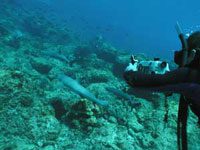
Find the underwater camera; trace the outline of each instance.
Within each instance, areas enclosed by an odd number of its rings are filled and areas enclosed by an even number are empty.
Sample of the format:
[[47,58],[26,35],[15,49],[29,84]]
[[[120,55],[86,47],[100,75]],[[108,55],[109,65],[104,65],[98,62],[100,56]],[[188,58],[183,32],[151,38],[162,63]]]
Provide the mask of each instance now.
[[170,71],[169,66],[169,65],[166,61],[162,61],[158,58],[154,58],[154,60],[146,61],[140,61],[136,60],[134,56],[132,54],[131,59],[131,63],[129,63],[128,68],[127,66],[126,71],[131,71],[129,70],[141,72],[147,74],[165,74],[165,73]]

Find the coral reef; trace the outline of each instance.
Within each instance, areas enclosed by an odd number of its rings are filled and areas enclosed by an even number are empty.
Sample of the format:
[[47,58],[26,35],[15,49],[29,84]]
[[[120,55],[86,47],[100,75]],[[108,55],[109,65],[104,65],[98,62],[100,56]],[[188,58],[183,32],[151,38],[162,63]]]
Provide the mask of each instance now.
[[93,104],[89,101],[85,99],[81,99],[81,100],[71,106],[70,110],[67,112],[66,119],[66,124],[68,124],[73,127],[79,129],[84,130],[82,131],[87,131],[93,129],[93,127],[98,127],[99,125],[97,117],[100,116],[101,112],[99,107],[98,106]]
[[[73,32],[66,27],[58,26],[37,12],[27,11],[18,6],[11,0],[7,1],[3,0],[0,6],[0,68],[0,144],[0,149],[5,150],[33,150],[37,149],[44,150],[103,150],[120,150],[135,149],[139,150],[146,149],[148,150],[153,149],[157,150],[164,149],[176,149],[176,126],[178,103],[179,94],[168,97],[169,110],[168,117],[168,123],[163,121],[165,115],[164,98],[164,94],[159,94],[147,95],[147,93],[133,93],[126,84],[121,77],[124,68],[129,61],[130,55],[115,48],[104,40],[102,36],[97,36],[93,40],[85,42],[80,42]],[[109,102],[109,106],[105,108],[97,105],[88,100],[81,97],[62,84],[56,77],[62,72],[75,79],[98,98]],[[189,149],[200,149],[199,144],[199,128],[196,127],[197,117],[190,113],[188,124]],[[133,100],[141,103],[141,107],[132,107],[128,102],[121,98],[106,90],[107,87],[112,87],[131,94]],[[141,60],[146,60],[151,59],[141,54],[136,57]]]
[[49,64],[49,63],[46,59],[40,58],[33,58],[30,62],[31,66],[38,72],[42,74],[48,74],[52,68],[51,64]]

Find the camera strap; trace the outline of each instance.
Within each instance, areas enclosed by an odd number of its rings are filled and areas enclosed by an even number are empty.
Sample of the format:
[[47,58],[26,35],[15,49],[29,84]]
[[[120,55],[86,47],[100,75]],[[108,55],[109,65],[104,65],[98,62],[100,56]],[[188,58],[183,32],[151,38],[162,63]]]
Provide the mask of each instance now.
[[[188,110],[188,105],[187,100],[182,94],[179,101],[178,117],[177,130],[177,136],[178,150],[186,150],[188,149],[187,136],[187,128]],[[182,62],[180,66],[178,67],[184,67],[187,63],[188,51],[188,47],[187,40],[186,40],[184,35],[178,22],[177,21],[176,28],[177,32],[182,45],[182,51],[183,53],[182,58]]]
[[187,126],[188,110],[188,105],[187,101],[183,95],[181,95],[179,103],[178,114],[177,132],[177,138],[178,146],[178,150],[186,150],[188,149],[187,136]]

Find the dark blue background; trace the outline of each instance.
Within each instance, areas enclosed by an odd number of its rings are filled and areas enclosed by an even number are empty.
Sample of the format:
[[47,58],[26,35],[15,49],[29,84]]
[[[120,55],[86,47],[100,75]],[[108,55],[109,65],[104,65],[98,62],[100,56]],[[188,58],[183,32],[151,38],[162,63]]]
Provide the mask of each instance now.
[[115,46],[123,50],[132,51],[135,53],[144,53],[153,57],[157,56],[172,59],[174,49],[175,50],[180,49],[180,43],[174,27],[178,20],[185,30],[197,30],[196,26],[200,24],[200,0],[167,0],[169,1],[157,0],[150,1],[144,0],[32,0],[34,5],[29,1],[21,0],[23,3],[32,7],[40,8],[40,10],[44,9],[43,13],[56,22],[69,24],[70,28],[79,33],[81,38],[86,39],[91,38],[97,35],[101,35]]

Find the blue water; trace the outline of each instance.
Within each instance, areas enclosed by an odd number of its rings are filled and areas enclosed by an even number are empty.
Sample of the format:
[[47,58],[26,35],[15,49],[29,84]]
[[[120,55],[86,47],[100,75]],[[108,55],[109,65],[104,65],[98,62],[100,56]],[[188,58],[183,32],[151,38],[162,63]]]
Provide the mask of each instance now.
[[194,0],[189,1],[185,0],[172,0],[166,1],[158,0],[150,1],[142,0],[138,1],[134,0],[97,0],[47,0],[30,0],[28,1],[22,0],[17,1],[26,7],[36,8],[43,13],[50,19],[61,24],[67,24],[72,29],[79,34],[82,39],[89,39],[97,35],[101,35],[108,41],[116,47],[126,51],[137,53],[143,53],[155,57],[169,58],[173,59],[174,50],[179,50],[181,46],[174,27],[178,20],[185,32],[196,30],[198,25],[199,25],[200,11],[199,5],[200,1]]
[[[175,28],[176,21],[180,22],[184,32],[188,33],[199,28],[199,19],[200,12],[197,1],[161,1],[155,0],[151,2],[141,0],[137,2],[133,0],[122,1],[110,0],[1,0],[0,7],[0,83],[0,150],[42,149],[69,150],[84,150],[93,149],[97,150],[118,149],[122,150],[131,149],[141,150],[146,149],[158,150],[163,149],[177,149],[177,142],[176,133],[178,105],[180,95],[175,94],[167,98],[162,94],[149,93],[145,90],[130,87],[123,78],[124,71],[130,61],[130,55],[126,53],[116,53],[117,49],[131,53],[142,53],[146,55],[137,55],[139,60],[149,60],[148,56],[155,57],[161,57],[165,59],[172,59],[174,50],[179,50],[181,46]],[[188,124],[188,149],[200,149],[199,129],[197,125],[198,118],[189,111]],[[160,64],[147,69],[156,69],[162,67],[165,63]],[[131,86],[136,85],[134,80],[138,78],[133,77]],[[175,64],[169,63],[172,69],[176,68]],[[95,38],[100,35],[106,40]],[[183,95],[192,97],[186,94],[189,90]]]

